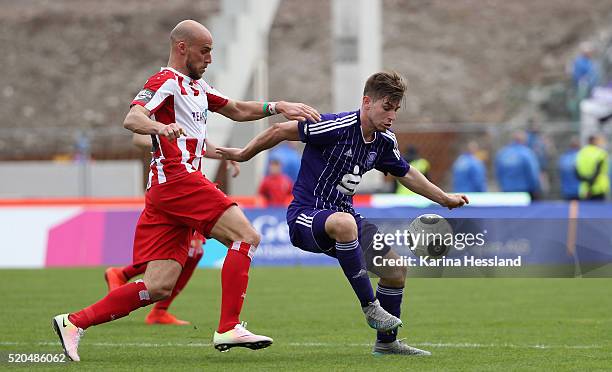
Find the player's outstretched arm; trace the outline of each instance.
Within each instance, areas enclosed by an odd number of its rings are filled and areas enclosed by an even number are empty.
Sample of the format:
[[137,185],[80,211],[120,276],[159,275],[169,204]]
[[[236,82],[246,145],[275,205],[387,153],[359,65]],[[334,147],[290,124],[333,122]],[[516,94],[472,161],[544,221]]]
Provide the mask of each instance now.
[[254,138],[243,148],[231,148],[217,147],[216,152],[225,159],[238,161],[241,162],[247,161],[260,152],[270,148],[285,140],[290,141],[295,141],[299,140],[298,121],[288,121],[290,122],[276,123],[264,131],[259,134]]
[[286,119],[302,121],[309,120],[317,123],[320,119],[320,114],[313,108],[302,103],[295,103],[282,101],[276,102],[271,102],[239,101],[229,100],[227,104],[217,111],[219,113],[235,121],[251,121],[260,119],[269,116],[277,114],[282,114]]
[[184,131],[182,127],[176,123],[166,125],[150,119],[150,111],[139,105],[133,105],[123,122],[124,128],[125,128],[135,133],[147,135],[154,134],[160,135],[166,137],[170,140],[174,140],[184,134]]
[[467,196],[462,194],[449,194],[440,189],[439,187],[432,183],[420,172],[415,167],[411,167],[404,177],[395,177],[401,184],[413,191],[441,205],[450,209],[457,208],[469,203]]

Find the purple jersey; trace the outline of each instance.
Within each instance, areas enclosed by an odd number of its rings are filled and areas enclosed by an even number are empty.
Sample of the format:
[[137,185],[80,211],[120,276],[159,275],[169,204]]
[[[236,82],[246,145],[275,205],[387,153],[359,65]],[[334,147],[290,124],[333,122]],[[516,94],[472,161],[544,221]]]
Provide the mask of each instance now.
[[299,174],[293,189],[294,199],[288,209],[287,214],[288,223],[296,219],[300,209],[305,207],[319,209],[327,209],[355,214],[352,198],[363,174],[374,168],[382,172],[401,177],[408,172],[409,166],[399,153],[396,137],[391,131],[375,132],[375,138],[370,142],[366,142],[362,132],[359,111],[332,114],[322,114],[320,122],[299,122],[298,127],[301,141],[306,144],[302,157]]

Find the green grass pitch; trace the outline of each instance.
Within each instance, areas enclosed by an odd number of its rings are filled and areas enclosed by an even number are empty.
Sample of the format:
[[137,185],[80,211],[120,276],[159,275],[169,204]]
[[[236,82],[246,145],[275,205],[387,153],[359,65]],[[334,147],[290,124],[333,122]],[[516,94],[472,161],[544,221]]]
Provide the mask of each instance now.
[[11,368],[102,370],[328,370],[420,370],[467,370],[471,371],[512,370],[604,370],[612,368],[612,279],[408,279],[402,311],[404,325],[399,335],[413,345],[433,352],[432,357],[375,357],[370,354],[375,333],[366,324],[354,295],[339,268],[299,268],[253,268],[243,315],[252,331],[274,337],[274,345],[264,350],[233,349],[221,354],[211,346],[211,338],[219,316],[220,274],[218,270],[198,270],[170,310],[181,318],[191,320],[192,326],[148,326],[143,322],[148,309],[141,309],[118,321],[89,329],[80,346],[81,363],[17,366],[6,363],[7,353],[59,353],[61,348],[50,326],[53,314],[78,310],[105,295],[103,268],[24,270],[0,270],[3,300],[0,309],[0,369]]

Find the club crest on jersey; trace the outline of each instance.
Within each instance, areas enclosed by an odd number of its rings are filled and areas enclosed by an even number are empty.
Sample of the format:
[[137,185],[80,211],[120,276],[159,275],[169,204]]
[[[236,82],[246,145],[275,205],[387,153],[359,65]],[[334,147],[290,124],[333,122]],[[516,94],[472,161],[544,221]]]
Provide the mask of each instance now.
[[138,93],[134,99],[135,101],[139,101],[145,103],[145,104],[149,102],[153,97],[154,96],[154,92],[148,89],[143,89]]
[[369,152],[368,156],[367,156],[365,164],[367,170],[373,167],[377,154],[376,152]]
[[194,121],[202,121],[206,122],[207,114],[208,109],[205,110],[200,112],[196,112],[192,111],[192,116]]

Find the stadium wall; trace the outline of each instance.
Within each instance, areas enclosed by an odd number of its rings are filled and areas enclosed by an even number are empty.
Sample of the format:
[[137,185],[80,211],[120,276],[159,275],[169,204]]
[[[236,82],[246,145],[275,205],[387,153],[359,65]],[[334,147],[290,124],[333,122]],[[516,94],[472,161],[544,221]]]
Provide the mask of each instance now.
[[[49,205],[8,203],[0,206],[0,268],[26,268],[123,265],[131,262],[132,246],[134,229],[142,207],[141,201],[128,199],[105,203],[92,201],[86,202],[80,201],[66,202]],[[576,202],[573,206],[565,202],[546,202],[534,203],[528,206],[478,207],[464,208],[450,212],[440,207],[417,208],[413,207],[372,207],[373,199],[357,208],[362,214],[371,218],[392,218],[409,220],[423,213],[435,213],[451,218],[513,219],[515,228],[532,235],[544,238],[532,251],[529,259],[534,262],[552,261],[566,263],[572,261],[567,251],[567,221],[577,217],[585,221],[591,220],[600,221],[584,227],[584,232],[578,231],[576,247],[584,247],[583,255],[610,261],[612,249],[609,239],[598,245],[596,252],[589,250],[593,245],[594,234],[607,234],[605,230],[612,219],[612,209],[608,203]],[[284,208],[247,207],[244,212],[263,238],[254,258],[254,265],[267,266],[334,265],[335,261],[327,256],[308,253],[295,248],[290,243]],[[226,250],[220,243],[210,239],[205,246],[205,254],[199,266],[208,267],[219,267],[223,260]],[[546,220],[556,220],[555,225],[533,222]]]
[[131,160],[120,160],[116,161],[91,161],[85,162],[73,161],[67,162],[45,161],[0,161],[0,174],[2,174],[3,181],[0,187],[0,198],[72,197],[77,196],[108,197],[135,197],[143,194],[143,169],[141,161]]

